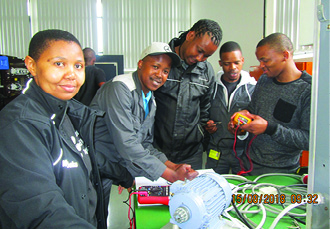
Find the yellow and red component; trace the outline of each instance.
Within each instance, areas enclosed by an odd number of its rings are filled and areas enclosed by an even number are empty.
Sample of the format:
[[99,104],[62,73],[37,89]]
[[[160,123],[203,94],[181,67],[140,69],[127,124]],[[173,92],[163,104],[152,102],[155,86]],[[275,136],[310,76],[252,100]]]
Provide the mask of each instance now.
[[246,124],[251,122],[251,119],[239,113],[237,113],[234,118],[233,121],[234,124],[237,125],[241,125]]

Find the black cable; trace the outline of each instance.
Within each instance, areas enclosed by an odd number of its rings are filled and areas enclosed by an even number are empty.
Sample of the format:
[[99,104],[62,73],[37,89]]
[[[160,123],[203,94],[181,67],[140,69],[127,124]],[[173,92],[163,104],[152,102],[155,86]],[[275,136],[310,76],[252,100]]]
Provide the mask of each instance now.
[[[219,146],[221,142],[221,141],[226,140],[234,140],[234,138],[220,138],[218,142],[216,147],[217,151],[218,152],[222,152],[220,150],[220,146]],[[216,166],[217,168],[222,154],[220,154],[220,156],[217,162]],[[212,134],[211,136],[213,136]]]
[[132,191],[128,192],[128,196],[127,200],[123,201],[123,203],[124,203],[129,207],[132,212],[132,216],[131,220],[135,221],[134,222],[133,224],[136,229],[136,223],[135,212],[133,208],[132,207],[131,205],[130,207],[128,202],[130,198],[130,194],[134,192],[144,191],[148,191],[147,190],[142,188],[138,190],[130,190]]
[[287,185],[279,188],[282,189],[289,187],[306,187],[307,189],[307,184],[294,184],[290,185]]
[[[308,185],[306,184],[292,184],[294,185],[290,185],[283,187],[274,187],[276,188],[278,193],[279,193],[280,196],[282,192],[283,193],[282,191],[281,193],[281,189],[282,189],[286,187],[290,187],[294,186],[298,187],[301,186],[305,187]],[[289,217],[303,224],[304,225],[306,225],[306,222],[294,216],[287,214]],[[282,203],[279,204],[281,205],[283,209],[285,209],[285,205]]]
[[131,220],[134,220],[134,224],[132,225],[135,225],[135,221],[136,223],[135,218],[135,212],[133,208],[129,206],[129,204],[125,202],[124,203],[131,209],[132,213],[132,217]]
[[253,228],[247,221],[244,217],[239,211],[237,208],[237,207],[233,199],[232,200],[232,204],[238,216],[249,229],[253,229]]
[[[128,197],[126,201],[123,201],[123,203],[127,205],[130,209],[132,212],[132,216],[131,220],[134,220],[134,224],[135,223],[135,213],[134,209],[130,206],[129,205],[128,200],[129,202],[130,196],[131,193],[137,191],[135,190],[133,191],[132,189],[129,193],[128,191]],[[135,225],[135,224],[132,225],[136,226]]]
[[[306,222],[298,218],[297,218],[294,216],[287,214],[289,217],[305,225],[306,225]],[[283,207],[284,210],[285,208],[284,203],[283,205],[281,202],[281,206]]]
[[221,142],[221,141],[226,140],[235,140],[235,138],[220,138],[217,144],[217,149],[221,148],[219,146]]

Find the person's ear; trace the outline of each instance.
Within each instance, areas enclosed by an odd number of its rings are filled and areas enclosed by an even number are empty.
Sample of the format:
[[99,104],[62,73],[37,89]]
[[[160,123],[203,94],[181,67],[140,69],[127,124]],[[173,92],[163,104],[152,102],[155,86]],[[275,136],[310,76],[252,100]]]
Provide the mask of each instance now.
[[24,61],[25,63],[26,68],[27,68],[31,75],[33,75],[35,78],[36,74],[36,64],[35,60],[31,57],[30,56],[26,56]]
[[141,70],[143,64],[143,60],[139,60],[138,63],[138,69]]
[[241,58],[242,64],[244,64],[244,59],[245,61],[244,57]]
[[285,50],[284,52],[283,50],[283,54],[284,60],[288,60],[290,56],[290,55],[289,51]]
[[218,62],[221,67],[222,67],[222,61],[220,59]]
[[195,31],[189,31],[186,36],[186,40],[188,41],[192,41],[195,37]]

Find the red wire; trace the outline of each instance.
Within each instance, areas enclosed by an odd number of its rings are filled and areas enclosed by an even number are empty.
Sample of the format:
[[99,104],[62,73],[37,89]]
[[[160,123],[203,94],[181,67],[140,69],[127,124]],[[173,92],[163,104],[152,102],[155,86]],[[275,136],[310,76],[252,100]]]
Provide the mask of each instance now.
[[128,213],[128,217],[130,224],[130,229],[132,229],[134,226],[134,220],[132,220],[130,216],[131,202],[131,196],[134,194],[138,194],[135,192],[131,193],[130,192],[129,201],[129,206]]
[[253,169],[253,164],[251,159],[249,155],[249,151],[253,141],[257,136],[256,134],[250,141],[248,145],[248,147],[246,151],[246,154],[248,158],[250,165],[250,169],[247,171],[242,171],[237,174],[240,175],[247,173],[250,173]]
[[242,161],[238,156],[236,150],[237,136],[237,132],[239,128],[239,126],[237,126],[235,133],[235,138],[233,148],[233,150],[235,154],[235,156],[239,161],[240,166],[242,171],[244,170],[244,166]]
[[238,125],[235,131],[235,138],[233,148],[234,154],[235,152],[235,157],[239,160],[240,168],[241,166],[241,171],[238,172],[237,175],[240,175],[248,173],[252,171],[253,169],[253,164],[251,159],[249,155],[249,151],[252,144],[252,143],[257,136],[256,134],[250,141],[247,148],[246,153],[248,160],[249,160],[250,168],[248,171],[245,171],[243,162],[242,161],[237,155],[236,148],[237,136],[237,132],[239,128],[239,126]]
[[148,194],[148,192],[146,191],[137,191],[139,192],[134,192],[130,193],[129,200],[129,205],[128,214],[128,218],[130,222],[130,229],[136,228],[135,226],[134,219],[132,220],[130,216],[131,202],[131,196],[134,194],[139,194],[143,193]]

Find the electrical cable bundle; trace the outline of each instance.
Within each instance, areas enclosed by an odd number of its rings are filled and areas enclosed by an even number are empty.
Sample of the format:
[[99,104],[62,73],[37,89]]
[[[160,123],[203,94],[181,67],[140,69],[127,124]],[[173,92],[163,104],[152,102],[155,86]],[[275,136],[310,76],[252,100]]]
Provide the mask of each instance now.
[[[229,174],[227,175],[221,175],[227,179],[237,180],[243,182],[233,186],[232,191],[233,197],[231,206],[228,207],[224,216],[230,220],[237,222],[237,219],[231,216],[234,214],[240,219],[241,228],[262,228],[266,221],[267,214],[273,214],[277,215],[271,224],[270,229],[274,229],[280,220],[285,216],[290,217],[295,226],[299,226],[298,222],[305,225],[305,221],[300,218],[302,217],[306,217],[306,208],[305,204],[319,204],[317,201],[317,194],[312,195],[307,193],[307,184],[278,185],[267,183],[256,183],[262,178],[268,176],[283,176],[298,179],[301,183],[301,176],[293,174],[273,173],[268,174],[264,174],[255,178],[252,182],[242,176]],[[258,225],[248,218],[247,214],[262,214],[262,218]],[[302,213],[291,212],[291,209],[299,208]]]
[[[233,180],[236,185],[231,184],[231,192],[232,196],[231,201],[221,215],[226,220],[226,224],[236,228],[250,229],[255,228],[257,229],[266,228],[274,229],[278,224],[281,219],[285,218],[290,220],[299,229],[299,223],[305,225],[306,211],[306,204],[320,204],[321,202],[322,196],[315,194],[307,194],[307,185],[302,183],[300,175],[292,174],[272,173],[257,176],[254,180],[250,180],[243,176],[231,174],[221,175],[225,180]],[[131,191],[127,200],[123,202],[129,206],[128,215],[130,225],[130,229],[136,229],[135,214],[133,207],[132,209],[131,199],[134,194],[148,194],[148,190],[140,189]],[[260,179],[266,177],[271,177],[273,181],[278,176],[286,177],[298,180],[301,183],[289,185],[282,185],[260,182]],[[257,220],[261,219],[257,224],[254,215],[258,215]],[[178,189],[180,191],[179,195],[183,189]],[[297,211],[292,211],[293,209],[297,209]],[[269,220],[273,217],[273,221]],[[133,214],[131,217],[131,210]]]

